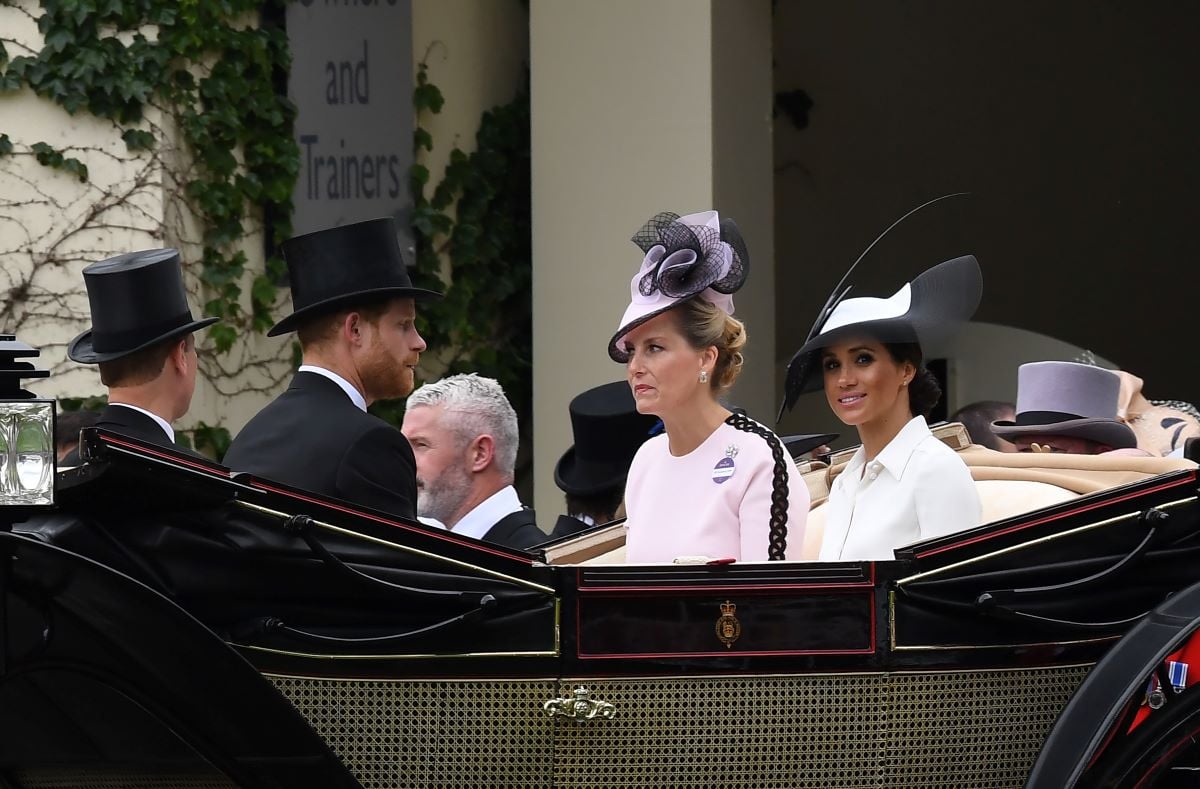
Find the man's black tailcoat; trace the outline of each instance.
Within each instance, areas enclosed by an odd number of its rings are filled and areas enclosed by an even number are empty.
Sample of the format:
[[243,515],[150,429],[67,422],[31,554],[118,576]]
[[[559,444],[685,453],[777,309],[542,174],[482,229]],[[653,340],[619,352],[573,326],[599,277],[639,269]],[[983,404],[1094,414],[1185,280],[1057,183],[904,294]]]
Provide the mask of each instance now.
[[[99,418],[94,427],[101,428],[142,441],[162,446],[199,457],[199,455],[190,449],[174,443],[162,428],[155,420],[139,411],[114,403],[106,406],[101,412]],[[58,465],[62,467],[78,466],[81,461],[78,448],[71,451]]]
[[551,538],[537,526],[535,513],[533,509],[526,508],[510,514],[499,520],[484,536],[484,540],[520,549],[526,549],[544,542]]
[[407,518],[415,518],[416,486],[414,455],[407,439],[395,427],[359,409],[335,382],[317,373],[298,371],[288,389],[249,421],[232,443],[223,461],[231,470],[248,472],[260,477]]

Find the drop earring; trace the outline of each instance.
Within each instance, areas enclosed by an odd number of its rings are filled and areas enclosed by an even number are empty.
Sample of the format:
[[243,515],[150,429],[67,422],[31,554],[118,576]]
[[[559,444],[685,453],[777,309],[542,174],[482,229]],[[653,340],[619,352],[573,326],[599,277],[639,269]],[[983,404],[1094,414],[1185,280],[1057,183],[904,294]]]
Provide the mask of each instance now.
[[699,374],[699,383],[707,383],[709,378],[707,370],[701,370]]

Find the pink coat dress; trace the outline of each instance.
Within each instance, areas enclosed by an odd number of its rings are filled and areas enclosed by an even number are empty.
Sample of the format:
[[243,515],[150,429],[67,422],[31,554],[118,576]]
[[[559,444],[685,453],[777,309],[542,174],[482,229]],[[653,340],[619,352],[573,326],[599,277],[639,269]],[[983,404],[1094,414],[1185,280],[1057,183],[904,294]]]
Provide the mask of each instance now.
[[[668,563],[681,556],[702,556],[747,562],[768,560],[770,512],[775,466],[771,448],[765,437],[722,423],[698,448],[680,458],[670,454],[665,433],[646,441],[635,456],[629,472],[625,500],[627,523],[626,561],[633,563]],[[798,557],[810,502],[807,486],[784,450],[782,467],[788,480],[787,558]]]

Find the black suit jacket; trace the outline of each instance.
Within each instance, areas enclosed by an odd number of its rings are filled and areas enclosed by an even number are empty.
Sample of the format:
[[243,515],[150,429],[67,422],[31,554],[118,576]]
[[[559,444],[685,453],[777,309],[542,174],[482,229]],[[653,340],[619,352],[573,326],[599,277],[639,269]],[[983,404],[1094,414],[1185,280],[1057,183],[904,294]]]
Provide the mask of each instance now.
[[415,518],[416,487],[415,460],[410,444],[400,431],[382,420],[360,410],[334,381],[313,372],[297,372],[289,388],[248,422],[230,446],[223,463],[234,471],[241,471],[406,518]]
[[[198,457],[200,456],[189,448],[174,443],[158,423],[150,417],[136,410],[117,404],[110,404],[105,407],[94,427],[102,428],[149,443],[160,445]],[[81,461],[78,447],[69,453],[58,465],[65,467],[78,465]]]
[[548,539],[556,540],[565,537],[573,535],[593,526],[583,521],[568,515],[559,515],[555,525]]
[[534,510],[526,508],[510,514],[499,520],[484,536],[484,540],[519,549],[527,549],[548,540],[549,536],[536,525],[536,519]]

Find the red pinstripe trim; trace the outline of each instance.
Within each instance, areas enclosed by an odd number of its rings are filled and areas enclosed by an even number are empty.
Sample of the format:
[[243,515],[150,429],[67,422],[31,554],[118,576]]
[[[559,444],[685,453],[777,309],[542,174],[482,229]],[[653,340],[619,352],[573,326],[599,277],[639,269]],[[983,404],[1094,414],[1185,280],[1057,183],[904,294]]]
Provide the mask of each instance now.
[[1152,493],[1184,485],[1195,480],[1194,472],[1191,478],[1165,484],[1152,488],[1134,493],[1130,493],[1113,499],[1108,499],[1087,505],[1056,515],[1046,517],[1025,523],[1015,525],[999,531],[973,537],[953,544],[935,548],[925,552],[915,554],[917,558],[923,558],[957,548],[1003,535],[1012,533],[1045,523],[1142,496]]
[[228,470],[220,469],[215,469],[207,465],[188,458],[182,458],[124,440],[116,436],[104,435],[96,436],[103,441],[131,449],[142,454],[147,454],[198,470],[203,471],[213,476],[223,479],[229,479],[231,475]]
[[[576,658],[582,660],[671,658],[682,657],[716,657],[749,656],[753,657],[770,656],[845,655],[873,654],[876,650],[876,616],[875,593],[873,589],[867,594],[870,615],[869,634],[869,647],[851,650],[783,650],[747,651],[702,652],[652,653],[613,653],[609,654],[587,653],[577,650]],[[580,599],[576,599],[576,644],[581,644],[581,622]]]
[[[427,531],[401,522],[388,519],[312,497],[274,487],[257,479],[252,479],[250,486],[255,488],[326,507],[344,513],[448,542],[523,563],[532,567],[531,559],[488,547],[473,544],[452,536],[451,532],[438,529]],[[115,436],[100,435],[101,440],[131,449],[143,454],[147,454],[205,472],[221,479],[230,479],[233,472],[223,469],[215,469],[190,459],[178,458],[172,455],[125,441]]]
[[675,592],[690,593],[751,591],[755,592],[779,590],[849,590],[870,588],[874,585],[873,581],[807,585],[801,584],[758,585],[720,585],[708,586],[699,584],[691,586],[632,586],[608,587],[592,586],[578,587],[579,594],[600,595],[611,592],[616,593],[645,592]]
[[876,581],[876,563],[869,562],[868,577],[862,581],[806,584],[802,582],[754,585],[725,585],[703,586],[698,581],[696,585],[648,586],[599,586],[594,582],[586,585],[583,579],[583,572],[594,572],[594,569],[576,565],[576,586],[579,593],[595,594],[605,592],[664,591],[686,592],[725,591],[800,590],[874,588]]
[[429,527],[430,531],[401,522],[389,519],[302,494],[274,487],[257,479],[253,479],[250,483],[252,487],[329,508],[340,512],[426,536],[509,559],[515,560],[532,567],[532,559],[509,553],[486,546],[476,545],[455,537],[450,531]]

